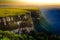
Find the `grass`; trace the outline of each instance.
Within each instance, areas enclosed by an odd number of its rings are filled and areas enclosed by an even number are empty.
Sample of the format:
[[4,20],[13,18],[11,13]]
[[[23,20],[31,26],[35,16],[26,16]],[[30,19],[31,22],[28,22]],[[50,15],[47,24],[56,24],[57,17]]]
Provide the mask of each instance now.
[[30,12],[25,9],[31,10],[29,9],[33,10],[37,10],[37,8],[0,8],[0,17],[11,16],[16,15],[20,15]]
[[0,17],[10,16],[17,15],[21,15],[27,13],[29,11],[19,9],[13,8],[0,8]]

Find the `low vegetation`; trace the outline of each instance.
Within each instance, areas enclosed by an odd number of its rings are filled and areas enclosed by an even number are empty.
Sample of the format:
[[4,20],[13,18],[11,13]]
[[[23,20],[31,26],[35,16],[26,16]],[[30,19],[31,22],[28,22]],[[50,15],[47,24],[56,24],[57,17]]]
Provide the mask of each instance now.
[[0,40],[50,40],[48,39],[53,40],[60,40],[59,36],[50,34],[51,35],[43,33],[41,32],[42,33],[37,33],[31,32],[28,34],[23,34],[25,33],[20,34],[16,34],[9,31],[4,31],[0,30]]

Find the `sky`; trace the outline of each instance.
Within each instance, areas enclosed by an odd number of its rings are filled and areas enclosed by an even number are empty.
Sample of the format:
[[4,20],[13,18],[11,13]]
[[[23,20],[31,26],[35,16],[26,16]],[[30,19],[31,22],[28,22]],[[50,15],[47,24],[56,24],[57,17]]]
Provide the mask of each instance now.
[[0,4],[4,4],[13,5],[31,5],[40,6],[44,6],[47,5],[45,6],[52,5],[58,5],[59,7],[60,3],[60,0],[0,0]]

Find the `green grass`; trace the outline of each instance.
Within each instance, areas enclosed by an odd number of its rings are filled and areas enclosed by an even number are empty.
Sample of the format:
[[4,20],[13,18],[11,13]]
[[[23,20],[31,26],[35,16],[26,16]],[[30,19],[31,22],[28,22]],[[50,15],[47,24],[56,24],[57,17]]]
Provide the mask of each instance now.
[[26,13],[30,11],[27,11],[27,9],[30,10],[37,10],[39,8],[31,8],[27,7],[25,8],[26,7],[23,7],[19,8],[0,8],[0,17],[10,16],[17,15],[21,15]]
[[28,12],[27,10],[23,10],[18,8],[0,8],[0,17],[11,16],[16,15],[20,15],[24,14]]

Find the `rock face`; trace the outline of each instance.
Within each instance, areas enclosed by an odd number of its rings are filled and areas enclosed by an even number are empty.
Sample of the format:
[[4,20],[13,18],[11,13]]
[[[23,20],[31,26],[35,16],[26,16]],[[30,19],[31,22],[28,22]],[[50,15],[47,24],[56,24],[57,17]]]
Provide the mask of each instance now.
[[42,15],[47,22],[52,26],[48,27],[50,26],[46,27],[51,29],[49,29],[48,28],[48,32],[50,30],[50,32],[58,34],[60,34],[59,30],[60,32],[60,8],[52,8],[50,9],[42,9],[41,12],[42,10]]
[[33,22],[30,14],[28,15],[27,13],[23,15],[21,15],[9,16],[4,17],[0,17],[0,29],[3,30],[12,30],[20,28],[18,29],[22,28],[25,28],[30,27],[28,28],[34,29],[33,24]]

